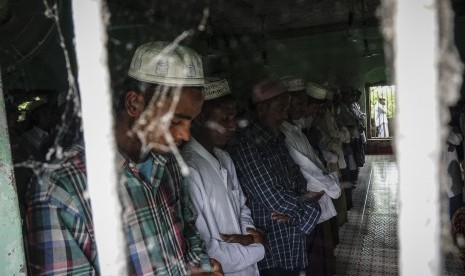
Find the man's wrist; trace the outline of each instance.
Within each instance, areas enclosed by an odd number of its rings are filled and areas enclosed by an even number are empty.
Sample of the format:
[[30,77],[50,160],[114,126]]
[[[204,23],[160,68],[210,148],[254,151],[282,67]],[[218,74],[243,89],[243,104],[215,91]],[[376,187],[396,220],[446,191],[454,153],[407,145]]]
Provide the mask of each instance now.
[[248,245],[249,244],[251,244],[255,243],[255,239],[253,235],[249,234],[246,235]]

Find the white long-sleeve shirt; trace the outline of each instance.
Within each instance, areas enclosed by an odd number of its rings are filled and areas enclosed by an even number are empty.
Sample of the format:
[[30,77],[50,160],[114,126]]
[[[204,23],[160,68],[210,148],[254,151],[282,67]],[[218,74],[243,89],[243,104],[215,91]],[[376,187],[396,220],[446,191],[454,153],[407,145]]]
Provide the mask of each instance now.
[[319,126],[319,129],[322,134],[322,138],[319,144],[321,150],[324,158],[328,163],[338,163],[340,169],[346,168],[342,147],[342,142],[346,143],[350,142],[350,134],[346,128],[339,128],[336,123],[335,119],[331,111],[327,110],[324,115],[324,119]]
[[325,193],[318,202],[321,208],[321,215],[319,221],[319,223],[326,221],[337,214],[331,198],[337,199],[341,193],[341,191],[336,178],[332,175],[325,173],[325,169],[321,161],[315,153],[313,149],[305,135],[299,127],[288,122],[284,122],[281,126],[280,129],[286,137],[285,142],[291,156],[295,163],[299,166],[301,171],[307,182],[307,190],[315,192],[325,191]]
[[249,234],[245,229],[249,227],[255,229],[250,210],[245,204],[246,199],[238,182],[234,165],[228,153],[219,149],[214,149],[214,156],[208,152],[205,148],[192,138],[182,150],[182,154],[189,167],[189,190],[192,201],[198,213],[196,225],[202,239],[206,244],[207,254],[221,263],[225,275],[244,276],[259,275],[257,262],[264,258],[264,248],[262,244],[256,243],[246,246],[236,243],[229,243],[222,240],[219,234]]

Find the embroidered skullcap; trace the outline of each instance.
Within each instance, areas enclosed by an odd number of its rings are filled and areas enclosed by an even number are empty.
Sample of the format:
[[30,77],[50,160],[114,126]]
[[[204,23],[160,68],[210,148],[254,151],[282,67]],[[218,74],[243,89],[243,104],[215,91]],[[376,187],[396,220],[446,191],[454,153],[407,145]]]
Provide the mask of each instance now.
[[128,74],[131,77],[140,81],[169,86],[204,86],[204,80],[203,67],[200,55],[190,48],[174,43],[162,41],[157,41],[144,44],[137,48],[132,60]]
[[259,103],[277,96],[288,91],[286,87],[282,82],[281,80],[272,78],[270,79],[266,79],[255,85],[253,89],[251,94],[251,98],[253,103]]
[[289,92],[300,91],[306,90],[305,89],[305,87],[304,80],[301,78],[289,76],[281,78],[281,79]]
[[312,82],[308,82],[307,85],[306,90],[307,94],[310,98],[310,100],[317,103],[321,103],[324,102],[325,98],[326,98],[327,90],[322,86],[318,84]]
[[214,78],[206,78],[206,83],[204,87],[203,92],[205,100],[209,100],[213,99],[218,98],[231,93],[228,83],[226,79]]

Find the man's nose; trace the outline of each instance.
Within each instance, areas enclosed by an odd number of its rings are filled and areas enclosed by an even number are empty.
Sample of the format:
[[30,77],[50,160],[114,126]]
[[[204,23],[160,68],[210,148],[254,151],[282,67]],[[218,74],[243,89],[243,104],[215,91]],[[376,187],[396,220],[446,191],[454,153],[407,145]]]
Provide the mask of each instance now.
[[226,129],[231,132],[235,132],[236,130],[236,122],[234,120],[230,120],[226,125]]
[[190,124],[186,126],[188,127],[182,127],[176,134],[176,135],[175,139],[179,141],[184,141],[186,142],[190,140],[191,133],[190,132]]

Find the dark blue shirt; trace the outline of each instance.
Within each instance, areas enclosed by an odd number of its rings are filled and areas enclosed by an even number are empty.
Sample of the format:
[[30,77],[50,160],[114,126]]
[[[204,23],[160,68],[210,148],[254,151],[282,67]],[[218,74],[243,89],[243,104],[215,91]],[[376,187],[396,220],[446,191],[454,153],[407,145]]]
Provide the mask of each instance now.
[[[283,134],[277,137],[272,136],[268,130],[253,120],[246,128],[237,134],[235,144],[231,150],[231,156],[234,160],[239,180],[248,201],[247,204],[251,210],[255,225],[266,231],[269,248],[264,259],[258,263],[260,269],[264,269],[278,267],[290,270],[301,269],[307,267],[307,257],[305,247],[305,235],[310,233],[316,225],[320,216],[321,210],[317,202],[300,199],[306,187],[306,181],[298,167],[291,158],[285,145]],[[270,217],[273,211],[287,216],[291,218],[288,222],[279,223]]]

